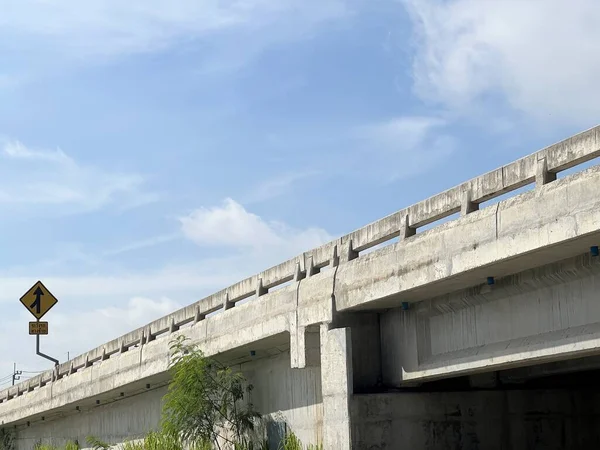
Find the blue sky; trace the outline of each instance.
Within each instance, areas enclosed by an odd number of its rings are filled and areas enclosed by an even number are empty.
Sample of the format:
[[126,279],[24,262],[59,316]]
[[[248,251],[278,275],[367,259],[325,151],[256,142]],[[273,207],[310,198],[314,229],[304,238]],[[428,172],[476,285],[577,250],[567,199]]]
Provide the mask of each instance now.
[[599,4],[593,0],[545,1],[543,11],[537,1],[413,0],[268,0],[78,1],[0,0],[0,315],[0,377],[12,370],[13,360],[28,371],[49,366],[34,354],[34,339],[27,335],[28,314],[17,300],[39,278],[59,297],[59,304],[47,315],[52,335],[43,338],[43,349],[62,360],[198,299],[240,279],[461,182],[595,125],[598,120],[600,60]]

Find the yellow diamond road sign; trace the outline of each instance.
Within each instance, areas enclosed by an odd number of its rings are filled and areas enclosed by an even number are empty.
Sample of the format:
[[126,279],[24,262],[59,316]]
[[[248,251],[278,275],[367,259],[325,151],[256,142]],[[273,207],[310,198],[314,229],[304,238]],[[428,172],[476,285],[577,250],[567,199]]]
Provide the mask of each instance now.
[[27,308],[36,319],[41,319],[58,301],[42,283],[41,281],[36,282],[19,301]]

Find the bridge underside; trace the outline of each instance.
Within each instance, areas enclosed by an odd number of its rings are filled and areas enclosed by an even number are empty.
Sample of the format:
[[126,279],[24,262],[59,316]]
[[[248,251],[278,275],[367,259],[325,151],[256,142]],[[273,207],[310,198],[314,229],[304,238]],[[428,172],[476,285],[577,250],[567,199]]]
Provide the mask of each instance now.
[[351,407],[354,446],[361,449],[384,448],[469,449],[578,449],[597,448],[600,444],[600,386],[597,381],[600,373],[600,259],[588,253],[497,279],[493,285],[482,285],[411,304],[408,310],[397,307],[379,311],[381,363],[380,385],[375,387],[355,386]]
[[513,374],[504,371],[484,373],[476,377],[466,376],[426,383],[417,388],[366,394],[354,394],[352,404],[352,416],[354,449],[415,448],[433,450],[459,449],[464,450],[551,450],[600,448],[600,389],[597,382],[600,370],[590,369],[591,361],[573,360],[560,370],[557,362],[547,375],[544,365],[533,366],[530,374],[519,373],[519,382],[513,379]]

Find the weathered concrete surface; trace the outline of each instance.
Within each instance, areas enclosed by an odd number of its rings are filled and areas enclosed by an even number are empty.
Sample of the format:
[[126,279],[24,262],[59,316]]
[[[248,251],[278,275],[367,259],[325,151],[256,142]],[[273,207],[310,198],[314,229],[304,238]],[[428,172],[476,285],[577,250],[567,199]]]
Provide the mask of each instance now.
[[339,266],[336,277],[335,292],[337,311],[353,308],[378,308],[396,306],[401,302],[419,301],[469,286],[484,284],[488,276],[501,277],[589,251],[590,245],[597,245],[600,240],[600,165],[571,177],[567,177],[447,223]]
[[405,449],[438,450],[584,450],[600,448],[600,391],[596,389],[575,390],[516,390],[430,393],[406,393],[354,395],[352,405],[354,450],[386,450]]
[[[0,404],[0,419],[3,425],[16,425],[18,431],[27,427],[27,421],[32,428],[56,419],[78,407],[83,410],[96,408],[116,398],[138,395],[149,384],[153,387],[168,380],[169,341],[182,333],[201,345],[205,354],[214,356],[232,365],[249,362],[251,349],[256,353],[255,359],[279,354],[285,348],[289,355],[275,367],[260,366],[270,371],[264,376],[271,381],[266,385],[260,370],[249,370],[248,378],[260,387],[254,393],[258,399],[255,404],[267,407],[260,411],[273,416],[273,420],[286,422],[305,443],[320,443],[323,438],[323,417],[320,386],[320,348],[318,331],[304,329],[301,348],[304,369],[293,371],[290,353],[290,329],[294,330],[295,324],[308,320],[318,323],[331,320],[332,310],[322,307],[313,308],[313,300],[331,306],[331,291],[322,299],[310,297],[311,292],[328,292],[319,287],[320,282],[332,286],[333,273],[322,273],[306,281],[305,298],[298,307],[297,286],[287,286],[248,303],[240,305],[221,314],[182,327],[176,326],[152,339],[121,338],[96,351],[100,359],[93,364],[74,370],[65,371],[65,365],[58,368],[62,378],[52,380],[50,373],[34,379],[34,384],[22,384],[8,391],[15,397]],[[286,387],[276,395],[270,390],[284,381]],[[287,395],[293,396],[294,402],[283,408]],[[86,357],[88,361],[97,357],[91,351]],[[124,342],[137,343],[127,348]],[[282,367],[287,367],[287,371],[282,372]]]
[[352,348],[351,333],[349,328],[329,329],[329,324],[322,324],[320,336],[321,340],[322,389],[325,420],[325,428],[329,431],[325,434],[323,445],[325,449],[347,450],[351,449],[350,403],[353,391],[352,366]]
[[[274,355],[232,366],[237,370],[241,370],[255,389],[250,393],[249,400],[265,418],[265,430],[267,434],[276,433],[278,429],[293,429],[296,434],[305,444],[321,444],[323,437],[323,404],[321,390],[321,372],[318,364],[302,370],[291,369],[289,349],[282,350],[272,349]],[[156,388],[147,389],[143,387],[133,396],[122,398],[118,394],[108,403],[98,406],[81,407],[79,412],[74,408],[64,412],[59,416],[49,417],[25,427],[19,427],[17,434],[17,450],[32,450],[35,443],[40,439],[44,444],[63,445],[70,440],[79,442],[85,449],[86,437],[92,435],[111,443],[119,443],[140,437],[159,426],[161,414],[161,400],[166,391],[166,386]],[[270,436],[272,441],[279,442],[282,436]],[[283,427],[271,427],[270,422],[278,422]]]
[[[151,341],[111,355],[111,357],[69,374],[68,372],[59,379],[49,382],[42,387],[38,385],[40,377],[36,377],[9,390],[14,395],[18,392],[23,393],[0,404],[0,420],[6,424],[15,422],[22,423],[26,419],[32,421],[41,420],[41,415],[71,404],[88,402],[93,404],[116,389],[122,389],[126,394],[130,389],[125,388],[141,380],[155,378],[159,381],[166,379],[169,360],[169,343],[171,339],[182,333],[201,344],[206,355],[214,355],[231,349],[229,356],[235,362],[235,357],[248,354],[243,347],[250,344],[258,351],[289,344],[288,324],[290,312],[295,311],[295,302],[290,301],[291,286],[275,292],[270,296],[259,299],[252,304],[245,304],[231,310],[226,314],[218,315]],[[100,355],[113,347],[120,348],[122,343],[114,341],[98,352]],[[37,388],[32,392],[27,392],[33,385]]]
[[407,381],[418,381],[485,370],[497,370],[516,366],[569,358],[600,352],[600,303],[597,296],[600,291],[600,258],[585,255],[523,272],[497,281],[495,285],[472,288],[424,301],[407,312],[396,308],[381,315],[383,380],[387,386],[398,386]]
[[264,360],[258,360],[242,364],[240,368],[254,388],[249,398],[259,412],[264,415],[268,421],[280,426],[267,425],[266,431],[270,442],[279,442],[283,436],[278,434],[276,430],[281,430],[284,426],[293,431],[303,443],[316,445],[323,442],[323,402],[320,364],[314,364],[304,369],[290,369],[290,355],[288,351],[280,355]]
[[380,335],[380,321],[379,314],[370,312],[359,312],[361,313],[339,314],[335,324],[336,328],[346,327],[351,330],[352,356],[353,392],[369,391],[381,384],[381,363],[382,357]]
[[40,441],[45,444],[62,446],[69,441],[78,441],[82,449],[87,447],[86,436],[94,436],[107,442],[114,443],[120,443],[138,436],[142,436],[149,431],[156,428],[160,421],[161,405],[162,398],[166,392],[166,387],[161,387],[124,399],[116,399],[110,403],[91,409],[79,411],[73,409],[54,419],[36,423],[32,426],[19,428],[15,437],[16,450],[33,450],[35,444]]
[[[349,234],[239,282],[182,309],[120,337],[32,379],[0,392],[0,421],[5,425],[21,426],[54,417],[77,406],[88,407],[120,395],[129,396],[146,385],[165,382],[168,363],[168,341],[180,333],[190,337],[209,355],[218,355],[233,364],[243,362],[251,349],[266,354],[284,346],[290,347],[290,366],[301,370],[314,366],[313,333],[325,324],[329,330],[321,344],[321,366],[335,371],[331,375],[346,387],[345,394],[323,388],[323,397],[336,398],[334,407],[323,406],[323,440],[336,439],[346,433],[347,421],[340,410],[355,388],[362,389],[376,384],[387,362],[376,354],[381,344],[374,334],[380,324],[370,319],[344,325],[341,316],[362,309],[377,310],[429,299],[472,286],[479,289],[489,275],[500,278],[551,262],[584,254],[600,240],[600,167],[595,167],[556,181],[557,173],[600,155],[600,126],[554,145],[411,206]],[[427,332],[420,331],[419,347],[402,349],[399,365],[407,368],[400,379],[450,375],[465,370],[477,370],[490,363],[476,353],[477,345],[466,339],[451,339],[456,348],[444,347],[442,340],[426,342]],[[582,344],[565,340],[553,351],[556,358],[593,350],[599,343],[590,338]],[[536,190],[481,209],[481,203],[533,182]],[[562,320],[570,336],[595,333],[594,324],[572,325]],[[418,228],[460,211],[462,217],[417,235]],[[345,349],[334,345],[335,327],[356,329],[361,338],[346,330]],[[486,351],[505,344],[498,334],[483,342]],[[544,354],[516,352],[513,361],[544,357]],[[471,352],[477,362],[461,366],[462,351]],[[444,329],[444,319],[429,319],[429,327]],[[487,316],[502,329],[503,323],[487,308]],[[366,250],[386,242],[390,245],[367,254]],[[328,358],[335,358],[343,367],[332,366]],[[444,368],[441,364],[460,361]],[[563,329],[548,332],[563,334]],[[404,328],[410,331],[410,320]]]

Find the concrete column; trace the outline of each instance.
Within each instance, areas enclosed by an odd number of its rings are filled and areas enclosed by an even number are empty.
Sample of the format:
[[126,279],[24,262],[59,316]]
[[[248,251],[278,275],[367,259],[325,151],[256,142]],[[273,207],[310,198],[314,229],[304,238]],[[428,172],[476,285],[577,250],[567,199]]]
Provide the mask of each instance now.
[[330,324],[322,324],[320,329],[321,351],[321,374],[323,405],[323,445],[326,450],[348,450],[352,448],[351,436],[350,403],[353,388],[352,365],[352,355],[351,332],[350,328],[329,329]]

